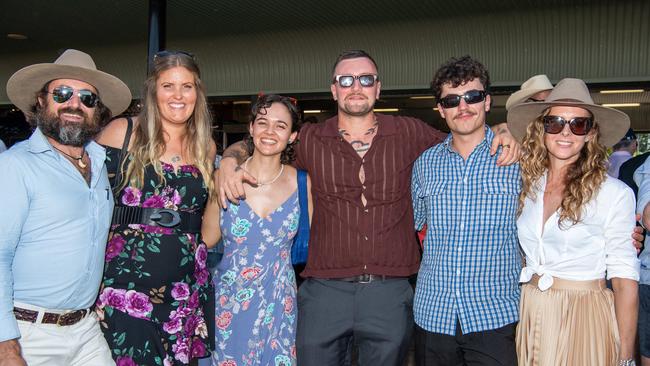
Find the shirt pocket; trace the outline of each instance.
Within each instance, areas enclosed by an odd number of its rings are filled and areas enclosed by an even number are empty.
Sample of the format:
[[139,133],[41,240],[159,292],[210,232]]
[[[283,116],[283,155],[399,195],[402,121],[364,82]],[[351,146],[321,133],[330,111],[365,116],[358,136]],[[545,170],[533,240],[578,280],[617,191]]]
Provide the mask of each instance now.
[[482,197],[478,200],[481,217],[484,222],[489,225],[514,225],[518,203],[520,187],[517,181],[501,179],[485,180],[481,182],[481,191]]
[[447,218],[451,208],[448,205],[451,197],[447,189],[448,182],[444,180],[433,180],[425,183],[420,192],[420,198],[426,202],[427,208],[427,212],[429,220],[428,224],[429,230],[440,229],[446,226],[448,221]]

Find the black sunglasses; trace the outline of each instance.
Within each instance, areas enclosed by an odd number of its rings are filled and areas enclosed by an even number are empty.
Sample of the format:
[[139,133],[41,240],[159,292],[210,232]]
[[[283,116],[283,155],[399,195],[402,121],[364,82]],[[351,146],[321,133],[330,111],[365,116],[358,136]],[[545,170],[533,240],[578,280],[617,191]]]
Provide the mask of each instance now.
[[378,76],[374,74],[365,74],[361,75],[335,75],[333,83],[338,83],[341,88],[347,88],[352,87],[355,79],[358,79],[361,86],[364,87],[372,87],[378,79]]
[[154,62],[157,58],[162,57],[166,57],[176,55],[183,55],[188,57],[195,61],[196,61],[195,58],[194,54],[187,52],[183,51],[163,50],[154,54],[153,58]]
[[460,104],[461,98],[464,99],[467,104],[475,104],[484,101],[487,94],[484,90],[471,90],[462,95],[450,94],[446,96],[439,99],[438,103],[444,108],[455,108]]
[[571,132],[575,135],[581,136],[585,135],[590,131],[593,126],[593,119],[590,117],[577,117],[573,118],[568,121],[563,118],[559,116],[548,115],[543,117],[544,129],[546,133],[551,134],[557,134],[561,132],[564,128],[564,126],[568,123]]
[[95,108],[99,100],[98,95],[91,91],[86,89],[75,90],[74,88],[67,86],[63,85],[55,88],[51,92],[47,92],[52,95],[53,100],[57,103],[64,103],[68,101],[76,94],[79,98],[82,104],[88,108]]

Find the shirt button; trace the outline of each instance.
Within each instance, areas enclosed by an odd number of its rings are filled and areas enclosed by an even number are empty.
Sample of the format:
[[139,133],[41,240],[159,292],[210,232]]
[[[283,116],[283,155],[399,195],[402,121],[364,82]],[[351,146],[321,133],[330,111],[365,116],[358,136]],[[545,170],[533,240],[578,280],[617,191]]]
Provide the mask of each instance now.
[[459,269],[457,269],[456,274],[459,275],[461,274],[461,270]]
[[364,212],[367,213],[370,211],[368,209],[364,209]]
[[465,227],[464,223],[462,223],[458,226],[460,226],[460,229],[464,229],[464,225]]
[[462,247],[459,246],[458,248],[458,252],[462,252]]
[[465,178],[463,179],[463,183],[465,183],[466,184],[468,180],[469,179]]
[[362,189],[364,189],[365,191],[366,187],[365,185],[364,185],[362,185]]
[[457,297],[460,297],[460,291],[458,290],[456,290],[455,293]]
[[364,236],[364,238],[367,242],[368,241],[368,237],[366,236]]

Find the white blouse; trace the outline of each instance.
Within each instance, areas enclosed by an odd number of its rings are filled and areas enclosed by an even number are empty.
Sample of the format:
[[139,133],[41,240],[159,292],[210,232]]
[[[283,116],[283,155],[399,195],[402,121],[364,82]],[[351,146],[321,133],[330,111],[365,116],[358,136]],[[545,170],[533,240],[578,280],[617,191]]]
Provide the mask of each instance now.
[[521,271],[520,282],[528,282],[535,273],[541,277],[538,286],[543,291],[551,287],[554,277],[570,280],[586,280],[603,279],[607,273],[607,280],[615,277],[639,280],[640,265],[632,241],[631,235],[635,226],[635,198],[632,190],[619,180],[608,176],[590,202],[583,207],[582,219],[577,225],[564,224],[561,229],[558,223],[559,216],[557,211],[550,216],[547,222],[543,223],[543,207],[544,189],[546,185],[546,175],[543,175],[536,187],[537,197],[534,201],[527,197],[521,214],[517,222],[519,240],[526,257],[526,265]]

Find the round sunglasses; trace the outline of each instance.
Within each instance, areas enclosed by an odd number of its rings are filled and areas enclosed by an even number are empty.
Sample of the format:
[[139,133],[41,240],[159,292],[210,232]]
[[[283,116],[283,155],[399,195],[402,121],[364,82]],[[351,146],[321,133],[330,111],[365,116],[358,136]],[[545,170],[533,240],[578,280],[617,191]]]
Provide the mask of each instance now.
[[564,128],[564,127],[568,122],[570,131],[575,135],[580,136],[586,135],[590,131],[593,126],[593,119],[590,117],[576,117],[571,119],[567,121],[563,117],[551,115],[547,115],[543,117],[544,129],[546,133],[551,134],[557,134],[561,132]]
[[450,94],[444,97],[440,98],[438,102],[442,107],[446,109],[450,108],[454,108],[460,105],[461,99],[464,99],[467,104],[475,104],[484,101],[487,94],[484,90],[470,90],[462,95]]
[[82,104],[88,108],[95,108],[99,99],[98,95],[89,90],[85,89],[75,90],[74,88],[64,85],[54,88],[51,92],[47,92],[52,95],[53,100],[57,103],[64,103],[68,101],[76,94],[79,98]]

